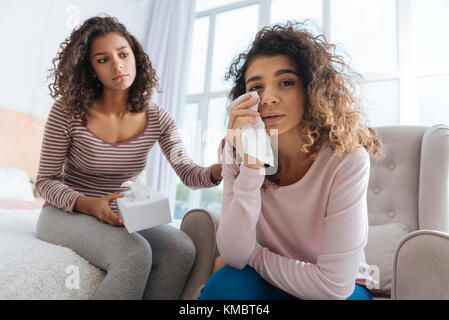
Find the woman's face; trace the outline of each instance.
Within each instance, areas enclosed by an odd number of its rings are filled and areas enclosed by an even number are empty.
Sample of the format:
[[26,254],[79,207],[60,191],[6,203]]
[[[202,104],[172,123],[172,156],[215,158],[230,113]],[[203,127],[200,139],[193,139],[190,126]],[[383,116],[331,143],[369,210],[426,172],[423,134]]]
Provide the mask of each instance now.
[[256,57],[250,62],[245,74],[245,78],[246,92],[253,91],[257,91],[259,95],[260,99],[258,110],[263,120],[268,134],[275,134],[269,129],[277,129],[277,134],[279,135],[295,128],[300,124],[304,114],[304,89],[303,84],[299,77],[295,66],[287,56],[283,55],[278,55],[274,56],[260,56]]
[[105,35],[99,36],[92,41],[90,53],[90,61],[96,76],[101,82],[105,89],[116,90],[127,90],[133,83],[136,76],[136,64],[134,55],[130,45],[127,40],[118,33],[112,32]]

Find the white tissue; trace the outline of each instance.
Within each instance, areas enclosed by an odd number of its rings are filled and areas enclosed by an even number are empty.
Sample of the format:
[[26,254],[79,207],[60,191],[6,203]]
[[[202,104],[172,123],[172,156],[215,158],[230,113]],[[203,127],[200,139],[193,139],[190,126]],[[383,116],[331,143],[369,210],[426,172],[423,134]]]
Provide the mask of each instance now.
[[150,199],[149,189],[148,188],[146,184],[145,179],[143,175],[138,175],[135,180],[134,182],[131,180],[126,181],[121,184],[121,187],[130,187],[131,191],[130,194],[130,198],[137,201],[142,201]]
[[[273,152],[271,146],[270,138],[266,132],[264,123],[260,116],[258,116],[256,124],[245,123],[242,127],[242,140],[244,152],[249,155],[256,158],[260,161],[271,166],[274,166],[274,157]],[[259,98],[259,94],[255,91],[251,91],[242,95],[233,101],[227,109],[228,115],[231,109],[245,96],[250,95],[254,97]],[[252,106],[247,109],[251,110],[256,111],[258,110],[258,102]]]

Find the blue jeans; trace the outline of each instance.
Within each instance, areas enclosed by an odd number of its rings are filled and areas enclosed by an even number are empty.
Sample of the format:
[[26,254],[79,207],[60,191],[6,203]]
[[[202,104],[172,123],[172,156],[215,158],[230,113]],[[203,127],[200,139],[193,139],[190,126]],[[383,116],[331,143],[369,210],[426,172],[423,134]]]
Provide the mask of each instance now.
[[[299,299],[272,285],[261,277],[254,269],[247,265],[244,269],[240,270],[227,266],[224,267],[215,272],[205,285],[198,299],[201,300],[299,300]],[[354,292],[347,300],[372,300],[372,296],[368,290],[361,286],[356,284]]]

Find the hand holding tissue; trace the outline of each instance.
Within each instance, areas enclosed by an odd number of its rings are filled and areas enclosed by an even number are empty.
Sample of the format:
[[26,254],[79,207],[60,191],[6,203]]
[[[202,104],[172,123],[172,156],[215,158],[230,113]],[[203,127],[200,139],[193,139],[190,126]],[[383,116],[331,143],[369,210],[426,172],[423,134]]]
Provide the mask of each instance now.
[[168,198],[162,194],[146,185],[146,184],[141,174],[134,181],[125,181],[120,187],[130,187],[129,191],[121,192],[126,196],[117,199],[117,205],[119,213],[123,218],[125,227],[129,233],[146,229],[171,222],[172,222]]
[[[266,132],[264,123],[260,116],[258,116],[256,124],[248,123],[244,123],[241,128],[242,132],[241,133],[243,149],[244,153],[257,159],[262,162],[271,166],[274,166],[274,157],[271,145],[270,138]],[[256,91],[251,91],[240,96],[231,103],[227,109],[228,114],[230,114],[232,108],[239,104],[243,98],[249,95],[258,98],[260,97]],[[248,108],[249,110],[256,111],[258,110],[258,102]]]

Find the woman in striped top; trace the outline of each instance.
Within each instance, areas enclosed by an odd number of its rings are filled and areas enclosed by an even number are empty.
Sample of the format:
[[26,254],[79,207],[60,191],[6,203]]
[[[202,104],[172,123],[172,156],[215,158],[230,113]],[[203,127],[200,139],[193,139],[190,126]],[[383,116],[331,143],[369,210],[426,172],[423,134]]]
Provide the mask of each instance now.
[[149,101],[153,88],[158,88],[157,76],[140,43],[113,17],[94,17],[87,20],[62,43],[61,50],[53,61],[55,82],[50,85],[51,95],[56,101],[51,109],[45,128],[36,187],[39,193],[46,201],[39,218],[36,230],[37,238],[70,248],[108,273],[91,298],[97,299],[178,299],[194,260],[195,249],[189,237],[181,231],[171,226],[165,225],[129,234],[123,227],[123,222],[117,211],[116,198],[124,196],[120,192],[128,189],[119,186],[125,181],[134,179],[145,167],[149,150],[158,142],[165,156],[181,180],[190,188],[205,188],[217,186],[221,179],[221,164],[215,164],[210,167],[201,167],[193,163],[186,152],[173,119],[167,112]]

